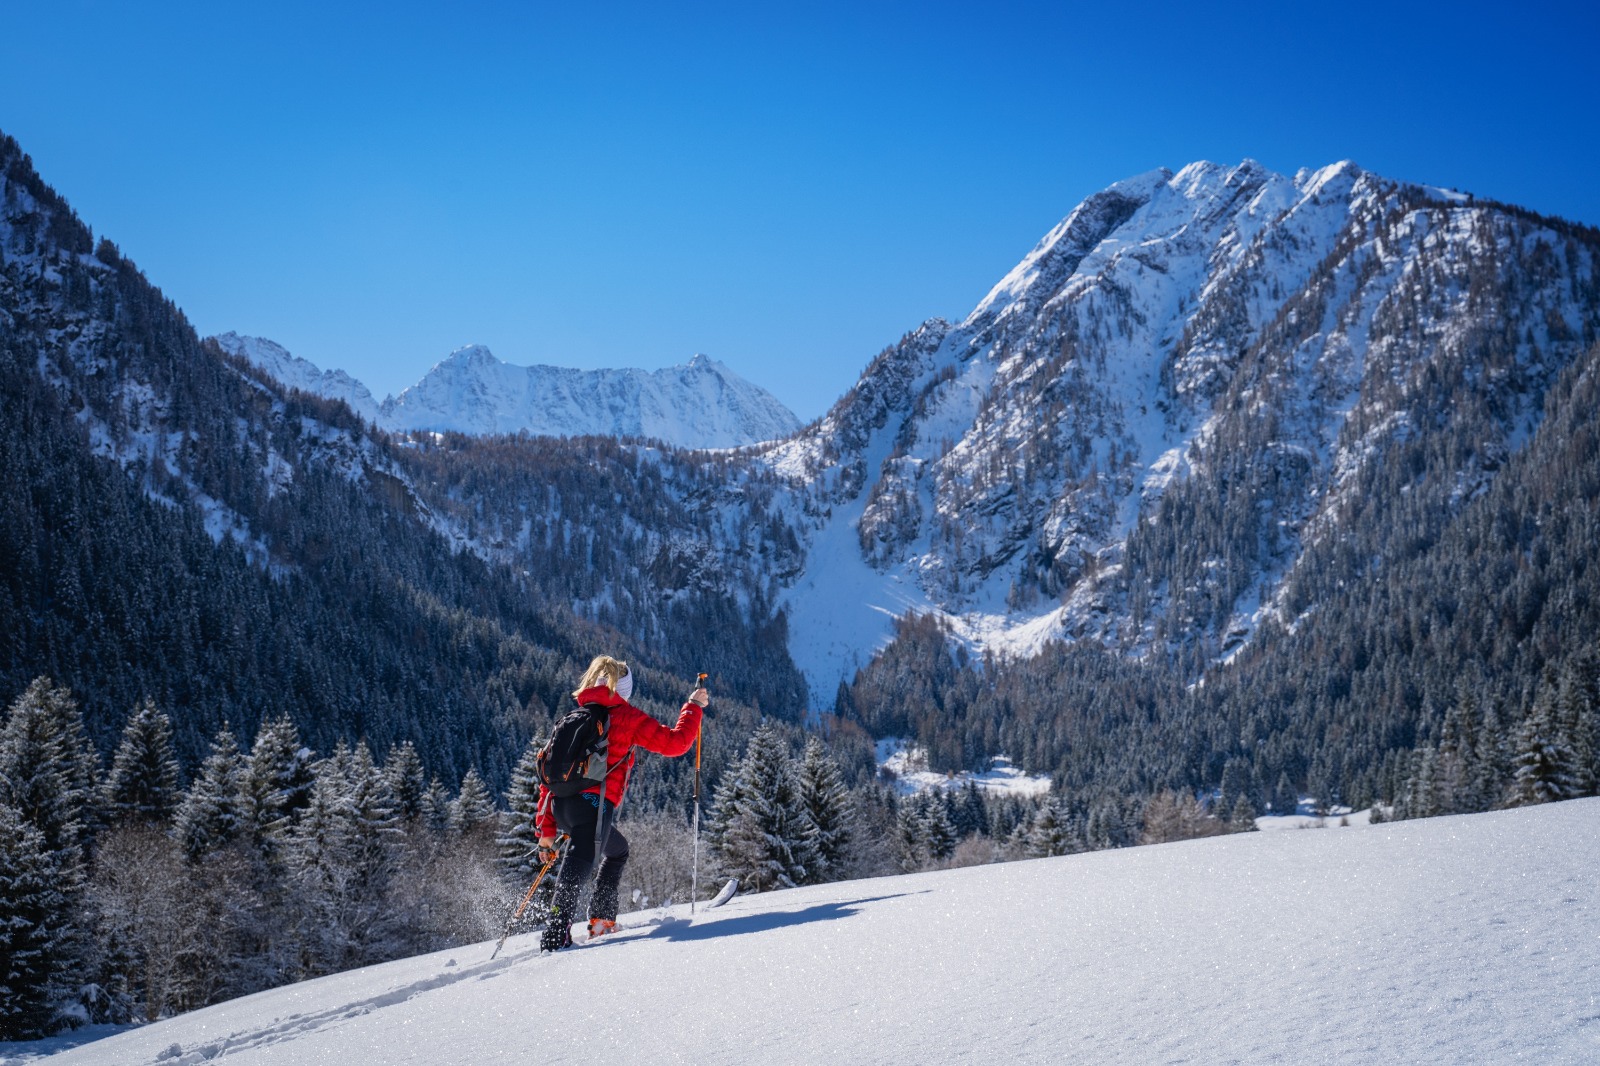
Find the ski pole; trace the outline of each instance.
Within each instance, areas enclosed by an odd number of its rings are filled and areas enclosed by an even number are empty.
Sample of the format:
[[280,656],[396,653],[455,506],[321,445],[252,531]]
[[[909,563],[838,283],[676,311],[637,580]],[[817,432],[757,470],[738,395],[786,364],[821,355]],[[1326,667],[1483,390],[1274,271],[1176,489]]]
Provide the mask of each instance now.
[[562,848],[568,838],[563,833],[558,839],[552,856],[544,862],[529,889],[514,913],[508,921],[504,932],[491,955],[491,962],[497,956],[516,922],[521,916],[536,892],[540,884],[551,867],[561,855]]
[[[704,720],[703,716],[698,730],[695,745],[695,778],[693,798],[694,802],[693,828],[692,832],[693,846],[691,900],[691,915],[695,914],[695,909],[698,893],[698,831],[700,819],[701,762]],[[702,687],[708,675],[702,672],[697,675],[696,688]]]

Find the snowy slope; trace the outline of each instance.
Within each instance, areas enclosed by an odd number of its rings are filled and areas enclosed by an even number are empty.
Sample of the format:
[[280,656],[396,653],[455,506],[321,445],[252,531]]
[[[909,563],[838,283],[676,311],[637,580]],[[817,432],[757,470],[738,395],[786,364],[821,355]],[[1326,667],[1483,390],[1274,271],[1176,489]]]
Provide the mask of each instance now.
[[783,438],[800,428],[798,418],[771,395],[737,376],[725,364],[698,354],[687,364],[650,372],[634,369],[583,370],[548,366],[519,367],[499,361],[486,347],[462,347],[431,369],[420,382],[383,404],[383,424],[394,430],[429,430],[484,434],[527,432],[536,435],[601,435],[650,437],[683,447],[726,448]]
[[225,352],[242,357],[284,385],[306,392],[345,402],[350,408],[367,421],[376,423],[380,421],[379,403],[365,385],[342,370],[322,370],[306,360],[292,354],[280,345],[265,338],[242,336],[232,331],[214,338]]
[[1592,862],[1600,850],[1600,799],[1537,808],[1378,826],[1256,834],[818,887],[744,898],[692,919],[681,909],[628,916],[617,938],[545,958],[521,937],[494,963],[486,943],[262,993],[62,1052],[51,1066],[191,1066],[198,1063],[376,1066],[569,1062],[715,1064],[1004,1061],[1025,1063],[1304,1062],[1592,1063],[1600,1060],[1600,902]]

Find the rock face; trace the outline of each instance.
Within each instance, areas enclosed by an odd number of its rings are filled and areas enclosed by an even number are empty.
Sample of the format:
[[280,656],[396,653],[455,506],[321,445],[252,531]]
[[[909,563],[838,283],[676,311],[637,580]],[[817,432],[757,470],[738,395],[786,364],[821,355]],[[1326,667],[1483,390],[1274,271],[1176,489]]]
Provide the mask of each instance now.
[[958,324],[931,320],[882,353],[822,421],[766,452],[766,463],[790,482],[808,556],[806,573],[789,591],[791,637],[799,660],[824,693],[852,666],[840,650],[884,640],[886,617],[920,609],[948,616],[956,635],[988,650],[1026,652],[1063,637],[1098,638],[1141,654],[1194,644],[1215,657],[1243,645],[1265,616],[1289,620],[1308,606],[1293,587],[1304,561],[1349,532],[1354,495],[1398,444],[1437,435],[1440,466],[1413,480],[1469,498],[1539,424],[1544,387],[1596,338],[1596,232],[1450,192],[1390,182],[1346,162],[1285,177],[1248,160],[1233,168],[1203,162],[1122,181],[1082,202]]

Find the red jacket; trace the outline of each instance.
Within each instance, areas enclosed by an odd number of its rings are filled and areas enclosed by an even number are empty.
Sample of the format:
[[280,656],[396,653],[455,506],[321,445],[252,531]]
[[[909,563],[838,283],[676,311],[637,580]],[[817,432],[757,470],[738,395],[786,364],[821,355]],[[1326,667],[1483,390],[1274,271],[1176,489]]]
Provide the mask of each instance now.
[[[606,781],[606,800],[614,806],[620,804],[634,760],[633,748],[637,746],[668,757],[680,756],[690,750],[698,737],[703,709],[692,701],[684,702],[676,726],[668,728],[646,713],[628,703],[604,684],[581,691],[577,696],[577,704],[597,703],[609,707],[608,775]],[[551,807],[552,795],[541,784],[537,807],[537,826],[541,838],[556,836],[559,832]],[[587,792],[599,793],[598,785]]]

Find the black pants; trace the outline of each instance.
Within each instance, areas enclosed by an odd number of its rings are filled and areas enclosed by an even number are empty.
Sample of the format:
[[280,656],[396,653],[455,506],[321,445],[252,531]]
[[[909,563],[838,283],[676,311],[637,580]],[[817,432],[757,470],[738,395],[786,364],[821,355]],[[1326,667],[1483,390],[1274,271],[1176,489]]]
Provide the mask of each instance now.
[[[597,822],[602,816],[592,800],[598,801],[598,796],[580,795],[554,798],[552,809],[557,825],[569,838],[556,886],[554,904],[563,917],[570,921],[575,913],[582,884],[587,881],[594,868]],[[618,912],[618,889],[629,852],[629,844],[622,832],[614,824],[616,809],[606,802],[600,831],[604,836],[602,859],[589,908],[589,917],[615,920]]]

